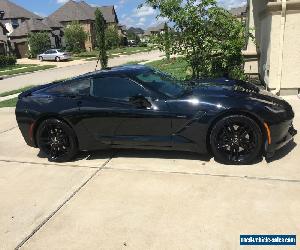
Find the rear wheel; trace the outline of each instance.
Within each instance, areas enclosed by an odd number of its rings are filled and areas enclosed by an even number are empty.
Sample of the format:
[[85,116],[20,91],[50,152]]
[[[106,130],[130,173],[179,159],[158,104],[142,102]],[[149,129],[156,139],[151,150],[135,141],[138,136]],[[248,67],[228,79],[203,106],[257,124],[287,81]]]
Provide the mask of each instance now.
[[210,138],[211,148],[214,155],[217,161],[227,164],[251,164],[261,156],[262,152],[262,147],[263,141],[262,134],[260,128],[256,122],[249,118],[245,116],[239,115],[231,115],[233,116],[226,117],[216,123],[211,132]]
[[55,58],[56,62],[60,62],[60,58],[58,57]]
[[39,59],[42,63],[43,60],[43,57],[39,57]]
[[55,162],[66,162],[72,160],[76,155],[78,151],[78,147],[75,133],[67,124],[57,119],[49,119],[42,122],[39,127],[37,133],[37,142],[38,146],[43,153],[45,153],[49,160]]

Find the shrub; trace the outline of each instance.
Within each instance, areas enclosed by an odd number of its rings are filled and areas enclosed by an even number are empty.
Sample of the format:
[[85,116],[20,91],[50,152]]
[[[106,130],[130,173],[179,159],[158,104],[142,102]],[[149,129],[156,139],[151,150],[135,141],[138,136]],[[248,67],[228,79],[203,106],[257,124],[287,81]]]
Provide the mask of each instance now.
[[96,42],[97,46],[99,49],[99,59],[101,66],[101,68],[107,68],[108,62],[107,50],[106,41],[106,34],[105,30],[106,26],[106,23],[101,11],[97,8],[95,12],[95,24]]
[[107,28],[105,32],[106,42],[107,49],[114,49],[118,47],[119,47],[120,43],[120,37],[118,33],[118,31],[115,27],[111,26]]
[[67,50],[72,52],[74,53],[78,53],[84,51],[85,45],[85,41],[86,41],[88,36],[81,25],[77,22],[72,22],[65,30],[65,37]]
[[34,33],[30,33],[28,39],[28,43],[30,48],[29,55],[30,58],[36,58],[38,54],[40,54],[51,48],[51,43],[49,35],[47,32],[38,32]]
[[[219,1],[215,0],[146,0],[145,4],[152,7],[160,12],[159,16],[165,18],[172,24],[172,31],[173,35],[168,43],[173,45],[169,47],[167,44],[168,53],[183,55],[186,59],[192,70],[192,78],[209,77],[217,77],[225,75],[234,75],[232,76],[243,78],[243,72],[241,72],[243,61],[243,56],[241,52],[245,44],[245,29],[242,23],[232,16],[228,11],[223,8],[218,6]],[[158,44],[162,47],[166,49],[165,39],[159,39]]]
[[138,45],[141,47],[148,47],[148,44],[145,42],[140,42]]
[[15,65],[16,63],[17,62],[15,57],[13,56],[8,56],[0,55],[0,68],[1,68],[9,66]]

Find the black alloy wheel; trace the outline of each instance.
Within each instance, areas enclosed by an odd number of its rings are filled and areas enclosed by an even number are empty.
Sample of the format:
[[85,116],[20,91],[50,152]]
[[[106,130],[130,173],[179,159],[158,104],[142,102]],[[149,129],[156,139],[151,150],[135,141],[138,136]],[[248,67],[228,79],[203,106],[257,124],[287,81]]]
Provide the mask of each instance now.
[[226,117],[221,120],[213,127],[210,138],[211,146],[212,151],[217,161],[227,164],[232,164],[236,165],[241,164],[250,164],[259,158],[262,154],[262,148],[263,140],[261,131],[259,127],[256,122],[249,118],[245,116],[239,115],[231,115],[233,116]]
[[73,130],[65,123],[57,119],[49,119],[42,122],[39,127],[37,133],[37,142],[38,146],[42,152],[46,154],[49,160],[55,162],[64,162],[72,160],[74,158],[78,151],[76,136]]

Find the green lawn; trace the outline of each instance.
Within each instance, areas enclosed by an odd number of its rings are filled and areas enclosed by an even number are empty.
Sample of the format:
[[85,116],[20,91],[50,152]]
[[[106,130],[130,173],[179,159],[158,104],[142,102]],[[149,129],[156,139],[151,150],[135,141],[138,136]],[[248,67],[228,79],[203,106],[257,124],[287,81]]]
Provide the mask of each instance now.
[[166,72],[172,75],[176,78],[182,80],[184,80],[190,77],[191,76],[191,72],[189,69],[187,61],[184,58],[180,57],[178,58],[173,58],[168,61],[169,60],[164,59],[156,61],[151,62],[146,64],[146,65],[151,66],[158,69],[159,70]]
[[[1,68],[0,69],[0,76],[11,75],[23,73],[27,73],[36,71],[40,70],[44,70],[56,67],[55,65],[44,65],[42,66],[29,64],[25,64],[23,65],[17,65],[9,67]],[[26,68],[23,68],[24,67]]]
[[29,86],[22,88],[6,92],[2,93],[0,93],[0,97],[5,97],[11,95],[12,95],[23,92],[29,89],[35,87],[32,85],[30,86]]
[[[109,58],[120,56],[115,54],[129,55],[137,53],[150,51],[153,50],[153,47],[125,47],[123,48],[119,48],[113,49],[108,51],[108,54]],[[95,51],[86,52],[82,52],[78,54],[75,54],[74,57],[75,59],[80,58],[91,58],[86,60],[95,60],[99,55],[99,51],[97,50],[93,50]]]
[[131,65],[138,64],[146,61],[142,60],[139,60],[141,61],[130,61],[122,65]]
[[15,107],[17,103],[18,99],[17,97],[15,98],[0,102],[0,108],[7,107]]
[[3,71],[7,70],[11,70],[24,67],[28,67],[35,66],[35,64],[15,64],[17,65],[8,66],[0,68],[0,72]]

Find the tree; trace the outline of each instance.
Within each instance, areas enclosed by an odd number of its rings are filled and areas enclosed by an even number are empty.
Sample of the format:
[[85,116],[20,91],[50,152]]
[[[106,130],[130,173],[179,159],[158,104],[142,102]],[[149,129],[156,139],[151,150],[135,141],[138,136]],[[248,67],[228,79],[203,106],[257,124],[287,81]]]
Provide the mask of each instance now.
[[74,21],[70,25],[66,27],[65,32],[65,37],[67,49],[68,50],[75,53],[78,53],[84,50],[85,46],[85,41],[86,41],[88,36],[86,32],[85,32],[83,28],[79,23]]
[[118,31],[115,26],[111,26],[107,28],[105,32],[106,42],[107,49],[113,49],[119,47],[121,40]]
[[49,49],[50,47],[51,49],[51,43],[49,35],[47,32],[38,32],[34,33],[30,33],[28,37],[28,44],[30,49],[29,53],[30,53],[29,57],[34,58],[36,58],[38,54],[40,54]]
[[164,49],[166,56],[167,60],[170,60],[171,50],[171,40],[169,28],[167,24],[168,23],[165,23],[163,36],[164,36],[163,42],[164,44]]
[[96,43],[99,50],[99,58],[98,62],[100,59],[101,68],[107,68],[108,62],[107,50],[106,41],[106,36],[105,31],[106,27],[106,23],[101,11],[97,8],[95,12],[95,23],[96,39]]
[[[185,56],[192,70],[194,78],[219,76],[224,75],[229,75],[233,72],[241,71],[241,67],[243,62],[243,58],[241,52],[245,43],[245,35],[243,25],[237,20],[225,9],[218,7],[215,0],[146,0],[146,4],[160,11],[160,17],[168,18],[170,22],[174,24],[174,35],[171,41],[173,45],[170,49],[172,53],[181,54]],[[160,41],[164,45],[164,39]]]
[[136,44],[140,44],[141,41],[139,36],[135,33],[132,31],[128,30],[127,33],[127,39],[130,40],[134,40]]

